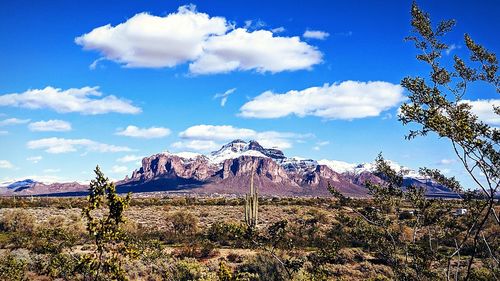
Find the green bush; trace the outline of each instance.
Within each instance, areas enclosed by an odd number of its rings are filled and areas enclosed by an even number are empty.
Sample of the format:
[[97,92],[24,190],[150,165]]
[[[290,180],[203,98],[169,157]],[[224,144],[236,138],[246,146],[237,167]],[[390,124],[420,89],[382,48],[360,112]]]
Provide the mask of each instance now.
[[10,253],[9,253],[0,258],[0,280],[7,281],[20,281],[29,280],[26,276],[27,265],[26,261],[23,260],[16,257]]
[[237,223],[215,222],[210,227],[207,231],[207,238],[211,241],[218,243],[222,246],[228,246],[230,245],[241,246],[243,241],[244,236],[246,232],[246,227],[242,224]]

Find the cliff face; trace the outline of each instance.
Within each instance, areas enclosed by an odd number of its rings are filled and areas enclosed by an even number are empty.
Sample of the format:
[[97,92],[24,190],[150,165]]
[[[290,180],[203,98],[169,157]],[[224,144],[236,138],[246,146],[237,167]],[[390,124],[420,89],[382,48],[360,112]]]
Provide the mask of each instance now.
[[132,177],[128,181],[148,181],[159,178],[176,179],[174,178],[194,179],[200,181],[208,180],[217,170],[217,166],[210,163],[206,157],[200,155],[194,159],[187,159],[174,155],[161,153],[163,154],[158,154],[147,157],[142,160],[142,167],[132,173]]

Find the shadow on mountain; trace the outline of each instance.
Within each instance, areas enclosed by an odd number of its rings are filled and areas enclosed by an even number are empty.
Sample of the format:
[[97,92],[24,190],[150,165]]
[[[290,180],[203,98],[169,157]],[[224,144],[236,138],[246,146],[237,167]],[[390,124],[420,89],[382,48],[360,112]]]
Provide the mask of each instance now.
[[206,182],[199,181],[194,179],[176,178],[156,178],[156,179],[145,181],[131,181],[121,184],[117,184],[117,189],[118,193],[125,193],[132,192],[134,193],[145,192],[176,191],[188,191],[196,188],[200,188]]

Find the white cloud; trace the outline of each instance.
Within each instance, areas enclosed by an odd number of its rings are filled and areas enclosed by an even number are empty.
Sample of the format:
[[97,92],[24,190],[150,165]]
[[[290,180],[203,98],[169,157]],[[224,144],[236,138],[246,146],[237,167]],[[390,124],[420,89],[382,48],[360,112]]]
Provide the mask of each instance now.
[[223,141],[227,140],[240,139],[246,139],[254,137],[256,135],[256,131],[250,129],[242,128],[237,128],[232,126],[226,125],[222,125],[218,126],[214,125],[196,125],[189,128],[179,134],[181,138],[189,139],[210,140]]
[[30,123],[28,127],[32,131],[41,131],[45,132],[50,131],[68,131],[72,130],[71,124],[68,122],[61,120],[49,120],[47,121],[41,121]]
[[[31,179],[37,182],[39,182],[47,184],[58,182],[63,182],[67,179],[58,176],[52,175],[25,175],[22,177],[16,178],[4,177],[1,182],[13,182],[22,181],[26,179]],[[82,184],[86,184],[81,182],[80,182]]]
[[[23,119],[13,118],[10,118],[0,121],[0,126],[6,126],[13,125],[24,124],[30,122],[30,119]],[[1,95],[0,97],[0,103],[1,101]]]
[[112,173],[122,174],[127,173],[129,172],[129,168],[125,166],[114,165],[111,170]]
[[287,30],[285,28],[281,26],[282,27],[279,27],[272,29],[271,30],[272,33],[281,33]]
[[220,35],[225,33],[230,27],[223,17],[210,17],[206,14],[197,12],[193,6],[180,6],[177,13],[173,13],[163,17],[154,16],[146,13],[137,14],[125,22],[114,27],[108,24],[94,29],[88,33],[76,38],[75,42],[87,50],[98,50],[108,59],[121,63],[128,67],[172,67],[195,59],[202,54],[204,41],[211,35]]
[[339,84],[326,84],[321,87],[312,87],[299,91],[293,90],[283,94],[277,94],[270,91],[265,92],[243,105],[240,109],[240,116],[251,118],[278,118],[293,114],[300,117],[309,116],[313,116],[322,117],[328,119],[341,119],[348,120],[361,118],[378,116],[382,112],[396,106],[406,99],[401,86],[381,81],[371,82],[345,81]]
[[224,107],[226,103],[229,96],[236,91],[236,88],[233,88],[228,90],[223,93],[219,93],[214,96],[214,99],[221,98],[220,106]]
[[131,149],[127,147],[122,146],[118,146],[101,143],[87,139],[68,139],[52,137],[53,138],[47,138],[29,141],[26,146],[30,149],[44,149],[47,153],[51,153],[56,154],[61,153],[74,152],[81,148],[85,149],[86,152],[90,151],[101,152],[114,152],[131,151]]
[[7,135],[10,133],[8,131],[4,130],[0,130],[0,135]]
[[264,30],[258,30],[250,32],[242,28],[238,28],[222,36],[215,36],[208,39],[204,47],[204,51],[203,55],[189,65],[190,71],[195,74],[202,74],[225,73],[237,70],[254,70],[261,73],[268,72],[272,73],[305,69],[309,69],[314,65],[322,62],[322,54],[315,47],[311,46],[304,42],[298,37],[275,37],[272,32]]
[[315,146],[314,145],[313,150],[317,151],[321,150],[321,147],[324,146],[328,145],[331,143],[328,141],[321,141],[317,142]]
[[14,165],[10,162],[6,160],[0,160],[0,169],[13,169],[14,167]]
[[306,30],[303,35],[304,38],[314,39],[323,40],[327,38],[330,34],[327,32],[316,30]]
[[26,160],[31,162],[35,164],[42,160],[44,158],[41,156],[33,156],[26,158]]
[[[88,33],[76,38],[75,42],[80,45],[86,50],[97,50],[107,59],[122,64],[127,67],[139,67],[154,68],[171,67],[190,62],[190,72],[197,74],[203,74],[227,72],[237,70],[255,70],[259,72],[276,72],[288,70],[308,69],[313,65],[321,62],[322,54],[313,47],[302,41],[297,37],[274,37],[272,31],[260,30],[248,32],[252,22],[248,21],[249,27],[234,29],[234,24],[229,22],[223,17],[211,17],[207,14],[196,11],[195,5],[179,7],[178,11],[162,17],[141,13],[116,26],[106,25],[94,29]],[[95,68],[99,60],[92,63],[91,68]],[[262,28],[262,24],[258,21],[255,27]]]
[[172,132],[167,128],[160,127],[140,128],[136,126],[130,125],[123,130],[117,132],[116,134],[118,135],[139,138],[143,138],[147,139],[156,138],[161,138],[169,135]]
[[454,163],[457,161],[454,159],[441,159],[438,164],[443,165],[449,165]]
[[197,147],[206,149],[195,149],[198,150],[207,150],[220,147],[222,142],[229,141],[236,139],[253,139],[257,141],[265,147],[276,147],[282,149],[291,148],[294,140],[298,139],[312,137],[308,134],[299,134],[287,132],[267,131],[258,132],[254,130],[245,128],[239,128],[227,125],[195,125],[178,134],[181,138],[194,141],[188,145],[184,142],[176,143],[174,147],[177,148],[190,148],[194,149]]
[[48,108],[60,113],[77,112],[89,115],[103,114],[113,112],[117,113],[134,114],[140,113],[141,109],[132,105],[130,101],[124,100],[111,95],[102,97],[102,93],[98,91],[98,87],[93,87],[73,88],[65,90],[54,88],[49,86],[43,89],[28,90],[22,93],[16,93],[0,95],[0,106],[9,106],[26,108],[31,109],[35,109]]
[[221,145],[213,141],[209,140],[191,140],[189,141],[179,141],[172,144],[172,148],[173,147],[177,149],[185,150],[206,151],[213,151],[219,149]]
[[495,126],[500,126],[500,115],[496,114],[493,109],[493,105],[494,106],[500,107],[500,99],[493,99],[489,100],[477,100],[475,101],[465,100],[462,102],[469,103],[472,107],[471,111],[476,115],[477,115],[480,120],[490,125]]
[[136,162],[140,162],[141,161],[143,157],[142,156],[132,155],[126,155],[122,157],[117,159],[116,161],[122,163]]
[[461,46],[454,44],[450,44],[452,45],[449,45],[447,49],[445,51],[446,55],[450,55],[452,51],[457,50],[455,49],[460,49],[461,47]]

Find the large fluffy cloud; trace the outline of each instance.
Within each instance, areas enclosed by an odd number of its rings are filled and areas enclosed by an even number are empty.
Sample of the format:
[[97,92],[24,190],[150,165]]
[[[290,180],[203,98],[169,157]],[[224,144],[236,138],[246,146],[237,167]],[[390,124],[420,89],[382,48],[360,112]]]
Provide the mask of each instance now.
[[0,95],[0,106],[9,106],[26,108],[31,109],[35,109],[48,108],[61,113],[77,112],[83,114],[92,115],[109,113],[111,112],[129,114],[135,114],[141,112],[141,109],[131,104],[131,102],[123,99],[118,98],[112,95],[102,97],[102,93],[98,91],[98,87],[71,88],[66,90],[51,87],[47,87],[43,89],[38,89],[28,90],[22,93],[15,93]]
[[113,152],[132,151],[128,147],[106,144],[87,139],[69,139],[52,137],[29,141],[26,146],[30,149],[42,149],[49,153],[57,154],[61,153],[74,152],[81,148],[82,148],[86,151],[103,152]]
[[484,122],[493,126],[500,126],[500,116],[493,111],[493,106],[500,107],[500,99],[492,99],[490,100],[479,100],[473,101],[469,100],[465,100],[462,102],[469,103],[472,107],[472,112],[478,116],[478,118]]
[[72,128],[70,123],[66,121],[60,120],[50,120],[46,121],[42,121],[34,122],[29,124],[28,127],[31,131],[40,131],[44,132],[49,131],[70,131]]
[[136,126],[130,125],[124,129],[117,132],[116,134],[119,135],[138,138],[143,138],[147,139],[156,138],[161,138],[169,135],[171,132],[168,128],[160,127],[140,128]]
[[275,37],[271,31],[259,30],[251,32],[242,28],[238,28],[222,36],[215,36],[208,39],[204,48],[204,54],[195,61],[190,64],[189,68],[192,73],[200,74],[221,73],[237,70],[255,70],[259,72],[273,72],[290,71],[303,69],[307,69],[321,61],[321,53],[311,46],[304,42],[298,37]]
[[198,74],[202,74],[226,72],[236,70],[255,70],[261,72],[276,72],[288,70],[307,69],[321,61],[321,53],[306,43],[301,41],[299,37],[275,37],[271,31],[259,30],[251,32],[245,28],[236,28],[223,17],[211,17],[204,13],[197,12],[192,4],[191,6],[181,6],[176,13],[172,13],[162,17],[141,13],[116,26],[106,25],[94,29],[88,33],[76,38],[75,42],[87,50],[98,50],[106,59],[114,61],[129,67],[148,67],[152,68],[167,67],[173,67],[177,65],[190,62],[190,72]]
[[326,84],[321,87],[312,87],[299,91],[293,90],[282,94],[266,91],[245,104],[240,109],[240,115],[244,117],[253,118],[278,118],[293,114],[301,117],[310,115],[320,117],[327,119],[345,119],[349,120],[353,119],[377,116],[382,112],[396,106],[400,103],[405,100],[402,86],[380,81],[372,82],[345,81],[339,84]]
[[210,17],[206,14],[196,12],[192,6],[181,6],[177,13],[173,13],[163,17],[154,16],[146,13],[137,14],[125,22],[114,27],[108,24],[94,29],[90,32],[74,39],[76,43],[89,50],[98,50],[108,59],[122,63],[129,67],[170,67],[196,58],[202,54],[204,41],[211,35],[220,35],[225,33],[229,27],[225,19],[220,17]]
[[309,134],[299,134],[287,132],[267,131],[260,132],[246,128],[240,128],[227,125],[195,125],[178,134],[184,141],[177,142],[173,144],[173,148],[180,148],[204,151],[214,150],[219,148],[224,142],[231,141],[235,139],[252,139],[256,140],[262,145],[266,147],[277,147],[281,149],[286,149],[292,147],[294,140],[306,138],[312,136]]

